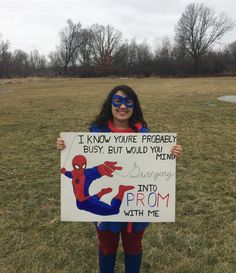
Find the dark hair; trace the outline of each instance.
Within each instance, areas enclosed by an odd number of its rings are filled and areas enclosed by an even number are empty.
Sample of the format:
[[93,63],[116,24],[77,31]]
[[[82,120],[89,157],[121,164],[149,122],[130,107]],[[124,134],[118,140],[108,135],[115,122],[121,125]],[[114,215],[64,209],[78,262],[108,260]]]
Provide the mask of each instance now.
[[129,125],[135,132],[138,129],[134,126],[136,122],[141,122],[143,126],[143,127],[147,128],[147,124],[144,119],[142,109],[141,109],[138,97],[134,90],[128,86],[124,85],[120,85],[115,87],[111,90],[103,104],[102,108],[99,114],[95,119],[95,120],[91,122],[91,127],[95,125],[100,126],[98,127],[103,128],[107,126],[107,122],[113,117],[111,107],[112,102],[112,98],[115,93],[119,91],[122,91],[134,101],[134,106],[132,115],[129,120]]

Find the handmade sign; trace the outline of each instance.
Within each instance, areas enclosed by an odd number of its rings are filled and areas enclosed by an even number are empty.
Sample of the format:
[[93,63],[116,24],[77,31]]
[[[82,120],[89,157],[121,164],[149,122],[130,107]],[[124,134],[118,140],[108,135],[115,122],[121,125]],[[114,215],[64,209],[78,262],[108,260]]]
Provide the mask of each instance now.
[[176,163],[175,156],[170,153],[171,148],[176,142],[176,134],[148,133],[79,133],[61,133],[61,137],[65,140],[66,147],[61,153],[61,221],[84,221],[149,222],[171,222],[175,220],[175,177]]

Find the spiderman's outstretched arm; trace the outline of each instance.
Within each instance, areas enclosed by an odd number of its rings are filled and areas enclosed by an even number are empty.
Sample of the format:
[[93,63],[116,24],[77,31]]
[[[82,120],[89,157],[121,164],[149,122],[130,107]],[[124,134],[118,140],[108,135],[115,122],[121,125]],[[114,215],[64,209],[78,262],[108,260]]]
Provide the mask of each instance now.
[[122,170],[122,167],[120,166],[116,166],[117,162],[115,162],[105,161],[104,163],[98,166],[97,167],[99,172],[102,176],[105,175],[111,177],[113,177],[113,174],[112,173],[117,170]]
[[66,171],[66,169],[65,168],[61,168],[60,172],[65,175],[65,176],[69,178],[73,178],[72,173],[71,171]]
[[99,165],[92,168],[88,169],[85,170],[84,173],[86,177],[87,185],[89,186],[94,180],[98,179],[102,176],[107,175],[105,176],[113,177],[112,173],[116,170],[120,170],[123,168],[119,166],[114,166],[118,163],[117,162],[113,162],[105,161],[104,164]]

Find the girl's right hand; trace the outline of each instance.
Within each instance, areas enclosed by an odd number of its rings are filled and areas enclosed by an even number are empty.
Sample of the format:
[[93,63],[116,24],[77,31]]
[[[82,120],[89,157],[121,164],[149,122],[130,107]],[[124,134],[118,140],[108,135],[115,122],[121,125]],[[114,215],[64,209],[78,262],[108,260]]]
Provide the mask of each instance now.
[[65,149],[66,147],[65,143],[63,139],[59,137],[58,139],[57,137],[56,145],[58,150],[60,150],[60,151]]

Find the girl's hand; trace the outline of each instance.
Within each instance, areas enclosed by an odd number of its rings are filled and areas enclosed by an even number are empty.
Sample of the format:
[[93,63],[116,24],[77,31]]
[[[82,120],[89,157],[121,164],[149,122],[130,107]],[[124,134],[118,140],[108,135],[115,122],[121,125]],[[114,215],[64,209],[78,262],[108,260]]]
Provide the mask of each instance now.
[[66,147],[65,143],[63,139],[59,137],[58,139],[57,137],[56,145],[58,150],[64,150]]
[[180,159],[181,155],[182,157],[183,150],[181,145],[174,145],[171,150],[171,154],[175,155],[177,159]]

